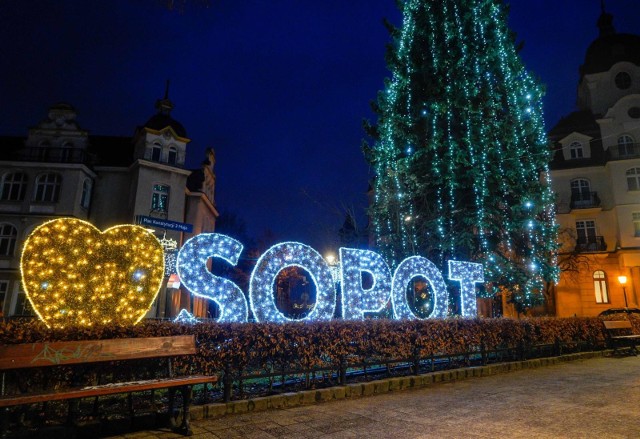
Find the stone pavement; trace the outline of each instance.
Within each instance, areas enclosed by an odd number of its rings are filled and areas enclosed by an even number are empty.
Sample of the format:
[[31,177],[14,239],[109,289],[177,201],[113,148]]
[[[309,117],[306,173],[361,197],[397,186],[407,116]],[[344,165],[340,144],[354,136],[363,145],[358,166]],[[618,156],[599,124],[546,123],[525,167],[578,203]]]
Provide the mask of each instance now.
[[[192,422],[193,438],[254,438],[258,439],[291,438],[563,438],[640,438],[640,357],[605,357],[560,363],[550,366],[464,380],[439,383],[420,389],[396,391],[368,397],[354,398],[311,405],[226,416],[221,418],[196,420]],[[164,430],[148,430],[115,437],[133,439],[172,438],[183,437]]]

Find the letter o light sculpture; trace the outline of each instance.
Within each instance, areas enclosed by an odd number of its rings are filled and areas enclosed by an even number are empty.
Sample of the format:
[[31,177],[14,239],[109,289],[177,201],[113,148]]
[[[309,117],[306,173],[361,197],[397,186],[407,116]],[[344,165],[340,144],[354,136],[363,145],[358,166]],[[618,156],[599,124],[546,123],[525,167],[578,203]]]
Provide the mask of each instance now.
[[[326,321],[332,319],[336,304],[336,293],[333,278],[328,265],[321,255],[310,246],[295,242],[283,242],[275,245],[268,249],[258,260],[251,276],[249,291],[250,307],[257,322],[277,322],[281,323],[295,321]],[[279,273],[284,269],[295,265],[305,270],[310,274],[316,288],[316,304],[310,313],[302,319],[292,319],[285,316],[275,305],[274,284]]]
[[408,304],[406,292],[407,285],[415,276],[422,276],[426,278],[430,285],[434,294],[434,305],[432,313],[427,318],[444,318],[447,316],[448,304],[448,293],[441,273],[436,266],[432,262],[425,258],[420,256],[413,256],[402,261],[398,266],[395,271],[392,282],[392,298],[394,317],[397,319],[422,319],[415,314]]

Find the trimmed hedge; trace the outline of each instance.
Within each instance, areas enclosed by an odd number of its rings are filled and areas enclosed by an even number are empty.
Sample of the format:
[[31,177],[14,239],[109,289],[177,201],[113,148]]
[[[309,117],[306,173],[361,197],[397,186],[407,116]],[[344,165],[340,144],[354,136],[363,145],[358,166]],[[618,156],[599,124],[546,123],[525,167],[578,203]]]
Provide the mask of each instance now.
[[[78,340],[195,334],[199,351],[195,356],[178,362],[185,373],[217,374],[225,370],[239,375],[242,371],[283,369],[303,371],[321,367],[336,367],[368,361],[388,361],[506,349],[524,349],[541,344],[585,345],[594,348],[604,347],[603,325],[600,318],[534,318],[518,320],[508,319],[464,319],[452,318],[443,320],[399,321],[386,320],[344,321],[278,324],[260,323],[228,324],[204,323],[193,325],[183,325],[170,322],[144,321],[133,327],[110,326],[85,328],[48,329],[41,322],[12,320],[0,323],[0,344],[29,343],[39,341]],[[640,333],[640,319],[632,318],[635,331]]]

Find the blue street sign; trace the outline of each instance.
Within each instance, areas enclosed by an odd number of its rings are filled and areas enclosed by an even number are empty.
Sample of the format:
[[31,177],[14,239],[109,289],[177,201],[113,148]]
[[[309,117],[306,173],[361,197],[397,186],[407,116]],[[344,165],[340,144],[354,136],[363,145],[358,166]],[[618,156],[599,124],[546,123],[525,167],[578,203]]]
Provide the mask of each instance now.
[[138,224],[145,226],[160,228],[168,230],[176,230],[182,232],[188,233],[192,233],[193,229],[193,225],[191,224],[172,221],[145,216],[137,215]]

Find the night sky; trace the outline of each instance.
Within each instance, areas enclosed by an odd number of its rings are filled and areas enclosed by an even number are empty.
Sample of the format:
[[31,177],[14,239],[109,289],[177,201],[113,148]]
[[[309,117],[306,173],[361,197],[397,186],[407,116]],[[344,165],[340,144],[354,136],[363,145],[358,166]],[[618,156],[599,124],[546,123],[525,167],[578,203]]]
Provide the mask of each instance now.
[[[382,18],[399,25],[400,15],[393,0],[188,0],[183,11],[168,10],[161,0],[0,0],[0,135],[26,135],[28,127],[38,124],[52,104],[66,101],[77,108],[79,125],[93,134],[129,136],[155,112],[154,101],[163,96],[166,78],[171,80],[170,98],[176,104],[172,116],[184,125],[192,141],[188,147],[188,168],[198,167],[206,147],[216,148],[217,202],[220,212],[232,212],[245,221],[250,235],[258,238],[270,229],[272,240],[300,240],[323,252],[337,248],[337,233],[348,209],[356,212],[364,227],[365,194],[371,173],[361,153],[362,119],[376,120],[369,106],[389,74],[384,58],[386,44],[390,41]],[[515,0],[511,4],[510,25],[525,46],[521,54],[527,67],[538,76],[547,89],[545,116],[548,129],[574,108],[578,70],[588,46],[597,36],[596,22],[601,10],[599,0]],[[640,33],[640,4],[635,0],[607,0],[617,32]]]

